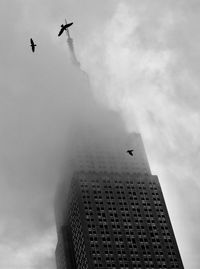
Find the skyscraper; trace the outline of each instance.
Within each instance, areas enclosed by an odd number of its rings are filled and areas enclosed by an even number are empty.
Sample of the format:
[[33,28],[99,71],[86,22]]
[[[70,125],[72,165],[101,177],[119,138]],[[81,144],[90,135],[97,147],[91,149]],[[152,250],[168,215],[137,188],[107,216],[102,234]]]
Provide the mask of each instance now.
[[134,153],[133,158],[126,153],[123,143],[116,148],[111,146],[109,149],[95,150],[95,145],[90,141],[83,146],[79,151],[78,146],[71,164],[73,171],[71,175],[70,185],[66,186],[67,181],[63,181],[60,185],[57,193],[55,210],[56,216],[58,239],[56,251],[56,257],[57,269],[92,269],[96,268],[129,269],[159,269],[163,268],[172,269],[176,268],[183,269],[183,266],[170,220],[157,176],[152,175],[148,163],[140,134],[134,134],[132,138]]

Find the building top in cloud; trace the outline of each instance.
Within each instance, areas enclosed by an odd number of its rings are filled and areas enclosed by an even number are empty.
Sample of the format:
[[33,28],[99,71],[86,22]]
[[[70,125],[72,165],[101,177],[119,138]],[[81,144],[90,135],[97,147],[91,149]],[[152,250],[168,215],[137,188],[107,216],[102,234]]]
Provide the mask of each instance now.
[[[86,172],[97,172],[130,173],[151,174],[150,168],[148,162],[145,151],[140,134],[136,133],[133,133],[125,139],[112,139],[105,136],[102,141],[98,141],[91,135],[87,136],[82,140],[77,142],[72,153],[71,166],[75,172],[81,171]],[[126,151],[129,146],[134,147],[134,154],[132,158]]]

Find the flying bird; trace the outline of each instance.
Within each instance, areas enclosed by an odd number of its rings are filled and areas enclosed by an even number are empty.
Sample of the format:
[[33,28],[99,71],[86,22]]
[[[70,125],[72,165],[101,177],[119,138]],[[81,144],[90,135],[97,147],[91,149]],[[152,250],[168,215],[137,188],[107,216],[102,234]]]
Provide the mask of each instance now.
[[62,23],[61,28],[59,32],[58,36],[61,36],[64,31],[68,29],[67,28],[71,26],[73,23],[73,22],[69,23],[66,23],[64,26]]
[[135,150],[132,149],[130,150],[125,151],[130,155],[133,156],[133,151]]
[[30,45],[32,49],[32,52],[35,52],[35,47],[37,46],[34,42],[32,38],[30,40],[31,45]]

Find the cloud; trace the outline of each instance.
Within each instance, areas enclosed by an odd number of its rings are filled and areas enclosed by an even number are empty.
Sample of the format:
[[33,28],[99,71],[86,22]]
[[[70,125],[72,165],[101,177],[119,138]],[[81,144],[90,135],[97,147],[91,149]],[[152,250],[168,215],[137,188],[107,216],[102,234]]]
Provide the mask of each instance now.
[[[90,94],[85,94],[86,87],[80,74],[69,64],[69,56],[65,41],[57,38],[58,29],[64,18],[74,21],[73,36],[76,41],[75,48],[82,67],[88,73],[96,99],[100,100],[104,107],[108,106],[122,115],[130,132],[136,129],[136,120],[143,137],[152,171],[159,176],[185,266],[194,269],[198,269],[200,263],[197,251],[199,247],[198,228],[200,220],[197,208],[199,208],[199,130],[199,38],[199,5],[198,1],[148,1],[101,1],[85,0],[84,4],[77,0],[61,1],[28,1],[22,0],[16,1],[2,0],[0,9],[1,51],[0,70],[1,74],[0,109],[0,145],[1,149],[0,160],[0,191],[1,199],[0,210],[1,216],[0,227],[2,242],[0,246],[1,257],[0,268],[8,269],[7,261],[19,264],[21,269],[24,264],[29,268],[34,267],[53,268],[52,249],[56,235],[52,232],[54,223],[52,200],[56,180],[60,175],[67,144],[67,139],[70,135],[68,126],[72,125],[71,112],[79,120],[80,111],[76,108],[83,105]],[[31,52],[29,46],[29,37],[32,37],[38,45],[35,56]],[[43,258],[35,249],[42,250]],[[86,108],[85,117],[90,114]],[[80,100],[74,105],[75,100]]]
[[9,244],[6,242],[2,242],[0,246],[1,268],[13,269],[24,268],[41,268],[42,265],[45,268],[55,268],[54,253],[56,241],[55,238],[55,230],[51,228],[46,230],[44,234],[35,235],[35,238],[33,238],[32,233],[26,245],[22,246],[18,241],[18,245],[16,242],[10,242]]
[[[109,123],[116,120],[116,116],[107,109],[95,102],[86,75],[71,64],[65,39],[57,37],[59,20],[61,24],[65,16],[61,10],[61,6],[66,9],[67,5],[60,1],[59,8],[54,9],[55,5],[53,1],[20,1],[12,3],[4,1],[1,10],[3,23],[6,23],[6,14],[10,12],[12,19],[7,21],[6,32],[4,26],[0,25],[2,32],[2,59],[0,65],[0,72],[4,74],[1,79],[0,104],[0,145],[1,149],[0,156],[0,212],[1,216],[0,225],[2,229],[0,248],[0,267],[4,269],[21,267],[30,268],[51,268],[55,266],[52,245],[56,246],[56,241],[53,201],[56,183],[63,176],[63,166],[66,170],[67,156],[73,130],[81,132],[81,128],[92,127],[97,131],[93,133],[102,139],[99,130],[104,130],[102,136],[107,139],[111,136],[116,138],[118,132],[124,132],[124,126],[118,116],[114,127],[117,132],[110,130]],[[31,36],[37,45],[35,54],[31,52],[29,41]],[[19,12],[15,15],[15,8]],[[93,8],[98,11],[92,3]]]
[[152,171],[159,176],[169,210],[173,225],[185,266],[195,269],[199,267],[199,260],[197,250],[200,245],[199,238],[194,236],[198,234],[198,228],[200,221],[200,216],[196,210],[200,204],[199,196],[200,188],[198,179],[200,172],[198,165],[200,160],[199,147],[199,130],[200,115],[199,102],[200,95],[198,90],[199,86],[199,51],[196,45],[200,42],[196,29],[199,6],[195,0],[189,4],[185,1],[175,3],[171,1],[159,2],[139,1],[120,1],[116,11],[102,32],[94,35],[86,49],[82,52],[81,56],[84,67],[90,75],[92,85],[96,90],[96,95],[103,99],[114,109],[120,111],[123,115],[129,131],[134,130],[136,124],[132,124],[133,114],[145,142],[146,149]]

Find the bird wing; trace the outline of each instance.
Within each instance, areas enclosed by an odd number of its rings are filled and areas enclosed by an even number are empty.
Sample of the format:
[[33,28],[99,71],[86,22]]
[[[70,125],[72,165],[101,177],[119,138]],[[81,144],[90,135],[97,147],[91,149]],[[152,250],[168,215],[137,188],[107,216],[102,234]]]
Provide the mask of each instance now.
[[71,26],[73,23],[72,21],[71,23],[67,24],[66,25],[67,28]]
[[59,36],[63,33],[64,29],[64,27],[62,27],[59,32],[58,36]]

